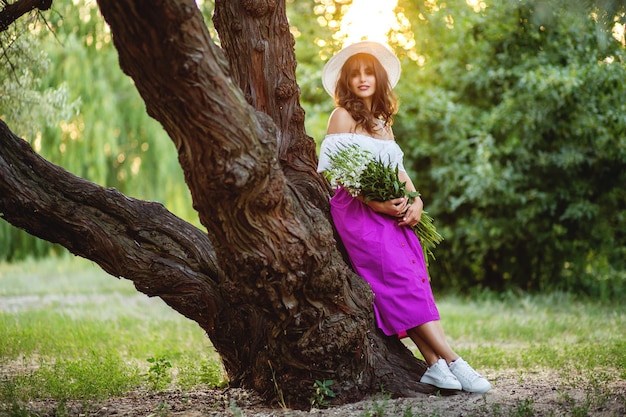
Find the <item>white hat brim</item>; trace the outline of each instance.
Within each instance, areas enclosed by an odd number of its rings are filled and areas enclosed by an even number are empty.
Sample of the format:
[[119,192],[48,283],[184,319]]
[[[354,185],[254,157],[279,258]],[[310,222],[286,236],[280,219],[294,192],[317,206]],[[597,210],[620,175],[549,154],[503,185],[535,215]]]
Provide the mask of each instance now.
[[393,52],[381,43],[370,41],[363,41],[349,45],[341,50],[328,60],[322,71],[322,81],[325,91],[333,98],[339,74],[346,61],[352,56],[359,53],[366,53],[374,56],[386,70],[391,87],[394,88],[397,84],[399,80],[401,71],[401,65],[399,60]]

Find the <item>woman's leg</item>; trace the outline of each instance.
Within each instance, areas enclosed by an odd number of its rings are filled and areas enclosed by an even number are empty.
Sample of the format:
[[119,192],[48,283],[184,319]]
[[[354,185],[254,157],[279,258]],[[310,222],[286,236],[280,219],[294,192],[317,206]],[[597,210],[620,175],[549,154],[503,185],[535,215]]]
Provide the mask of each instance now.
[[485,393],[491,389],[491,384],[453,351],[449,345],[439,321],[432,321],[411,329],[407,330],[407,333],[418,347],[429,366],[429,370],[424,375],[421,382],[425,382],[441,388],[449,388],[453,385],[448,380],[444,380],[445,375],[436,371],[429,375],[430,369],[441,358],[445,359],[449,367],[447,371],[451,373],[456,381],[463,390],[470,392]]
[[431,321],[406,331],[409,336],[417,346],[429,366],[436,362],[440,358],[444,358],[448,364],[459,358],[459,355],[454,352],[448,343],[441,325],[440,321]]
[[428,366],[431,366],[439,360],[440,358],[430,347],[419,335],[415,329],[407,330],[407,334],[415,344],[424,358]]
[[447,358],[443,355],[451,353],[454,354],[445,341],[445,336],[443,343],[440,340],[444,333],[432,322],[407,330],[407,333],[419,349],[428,365],[428,368],[421,378],[420,382],[429,384],[442,389],[461,390],[462,385],[449,369],[449,364]]

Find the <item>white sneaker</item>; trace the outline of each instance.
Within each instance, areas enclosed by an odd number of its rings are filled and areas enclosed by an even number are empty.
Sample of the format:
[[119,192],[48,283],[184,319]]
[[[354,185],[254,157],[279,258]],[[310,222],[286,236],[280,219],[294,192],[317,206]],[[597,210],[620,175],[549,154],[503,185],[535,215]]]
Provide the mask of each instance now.
[[439,388],[443,389],[462,390],[462,385],[459,381],[451,372],[445,359],[439,359],[436,363],[430,366],[421,378],[420,382],[432,385]]
[[475,393],[485,393],[491,389],[491,385],[485,378],[480,375],[465,361],[461,358],[459,358],[451,363],[449,368],[451,372],[458,380],[461,384],[463,390]]

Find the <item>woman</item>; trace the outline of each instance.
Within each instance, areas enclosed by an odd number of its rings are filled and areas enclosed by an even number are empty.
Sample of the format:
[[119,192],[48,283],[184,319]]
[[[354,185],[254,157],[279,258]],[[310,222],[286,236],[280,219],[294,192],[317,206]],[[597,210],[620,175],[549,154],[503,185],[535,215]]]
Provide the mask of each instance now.
[[[440,388],[482,393],[491,390],[491,385],[457,354],[449,346],[440,323],[440,316],[434,300],[420,243],[411,227],[419,223],[424,203],[418,196],[410,201],[406,197],[385,201],[366,201],[360,196],[354,197],[342,188],[338,188],[330,201],[332,218],[356,272],[370,284],[374,295],[374,310],[378,325],[386,335],[408,336],[415,343],[429,366],[420,381]],[[403,153],[394,139],[392,128],[393,116],[397,111],[397,102],[393,90],[400,77],[400,63],[396,56],[382,44],[367,41],[350,45],[333,56],[324,67],[322,78],[325,89],[335,100],[337,106],[329,118],[326,136],[321,146],[318,171],[322,172],[330,167],[330,155],[346,145],[356,145],[397,166],[399,170],[399,180],[406,183],[406,191],[416,191],[403,166]]]

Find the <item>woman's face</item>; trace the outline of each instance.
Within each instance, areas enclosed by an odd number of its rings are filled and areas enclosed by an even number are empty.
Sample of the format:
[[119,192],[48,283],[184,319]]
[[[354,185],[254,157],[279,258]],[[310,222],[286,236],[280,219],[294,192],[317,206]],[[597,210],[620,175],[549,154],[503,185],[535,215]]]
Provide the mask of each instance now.
[[350,74],[349,79],[349,85],[350,91],[358,97],[366,101],[371,102],[373,96],[376,90],[376,78],[374,68],[370,65],[362,63],[355,67]]

